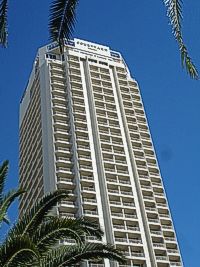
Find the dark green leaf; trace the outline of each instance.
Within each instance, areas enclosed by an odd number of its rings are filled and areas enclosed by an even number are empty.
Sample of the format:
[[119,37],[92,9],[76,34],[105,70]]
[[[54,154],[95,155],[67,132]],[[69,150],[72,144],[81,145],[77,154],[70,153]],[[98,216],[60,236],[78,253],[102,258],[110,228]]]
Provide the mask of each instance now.
[[8,0],[1,0],[0,5],[0,45],[4,46],[2,47],[7,47],[7,38],[8,34],[7,23],[7,18],[8,4]]
[[79,1],[77,0],[54,0],[50,8],[50,18],[49,27],[50,37],[51,41],[57,41],[59,44],[61,49],[61,53],[63,50],[63,43],[65,38],[69,40],[73,32],[75,23],[76,17],[75,11]]

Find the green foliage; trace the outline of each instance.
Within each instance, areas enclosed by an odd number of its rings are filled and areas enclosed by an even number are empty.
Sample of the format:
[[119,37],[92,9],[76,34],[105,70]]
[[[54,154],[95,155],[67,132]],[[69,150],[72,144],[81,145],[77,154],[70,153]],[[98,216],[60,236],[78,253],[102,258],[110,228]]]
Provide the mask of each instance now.
[[9,165],[9,163],[6,159],[0,167],[0,227],[2,223],[2,222],[9,223],[9,218],[8,220],[7,213],[8,209],[10,206],[14,201],[17,198],[26,191],[20,190],[22,189],[15,190],[11,190],[7,193],[5,195],[4,191],[5,187],[5,182],[7,177]]
[[76,8],[78,4],[79,0],[54,0],[50,8],[50,16],[49,27],[50,37],[51,41],[56,41],[60,44],[61,54],[62,52],[64,44],[63,42],[65,38],[69,40],[74,30],[74,26],[76,18]]
[[31,261],[37,262],[38,265],[39,263],[39,259],[40,255],[38,250],[34,243],[32,241],[28,236],[18,236],[16,235],[15,237],[9,238],[0,246],[0,266],[3,267],[19,267],[26,266],[26,263],[33,262]]
[[[106,258],[125,263],[123,255],[113,247],[105,244],[93,244],[85,242],[87,235],[94,236],[98,239],[101,240],[103,233],[99,227],[94,223],[83,218],[76,219],[55,217],[48,214],[55,208],[58,202],[66,198],[69,194],[64,190],[59,190],[48,194],[36,203],[31,209],[26,211],[24,215],[14,225],[8,233],[8,235],[0,246],[0,267],[24,267],[28,266],[37,267],[48,267],[53,266],[57,267],[62,266],[67,266],[78,263],[84,260],[89,260]],[[60,240],[64,240],[67,239],[75,239],[75,245],[59,245]]]
[[8,34],[7,23],[7,18],[8,4],[8,0],[1,0],[0,5],[0,45],[4,46],[2,47],[7,47],[7,38]]
[[84,260],[99,260],[103,258],[105,258],[116,261],[123,264],[126,262],[122,254],[116,249],[112,246],[102,244],[94,243],[85,243],[87,244],[80,245],[66,246],[62,246],[49,252],[49,253],[43,257],[40,263],[40,267],[60,267],[76,265],[77,264]]
[[[58,42],[60,48],[60,52],[63,53],[64,39],[70,39],[73,33],[75,25],[76,17],[76,9],[80,0],[53,0],[50,9],[49,30],[50,36],[50,40]],[[195,79],[199,79],[198,71],[189,55],[187,48],[183,40],[181,24],[182,20],[182,0],[163,0],[164,3],[167,9],[167,15],[169,19],[172,26],[172,31],[177,42],[179,47],[181,58],[182,65],[187,71],[191,78]],[[8,0],[0,0],[0,43],[3,47],[7,47],[7,34],[8,36],[7,23]]]
[[181,57],[182,66],[186,68],[187,71],[191,78],[196,79],[198,79],[198,72],[189,55],[186,47],[183,40],[182,33],[181,23],[182,19],[182,1],[180,0],[164,0],[164,2],[167,8],[167,14],[169,18],[170,22],[172,26],[172,31],[179,46]]

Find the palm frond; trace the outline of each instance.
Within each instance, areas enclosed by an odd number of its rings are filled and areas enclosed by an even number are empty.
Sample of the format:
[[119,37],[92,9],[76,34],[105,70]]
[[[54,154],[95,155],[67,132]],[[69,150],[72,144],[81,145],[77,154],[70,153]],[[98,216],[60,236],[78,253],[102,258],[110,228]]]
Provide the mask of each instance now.
[[74,239],[79,245],[83,242],[86,235],[91,235],[95,236],[100,239],[101,239],[103,233],[102,232],[97,225],[86,220],[82,218],[79,219],[63,218],[52,217],[47,221],[41,224],[39,228],[34,232],[33,238],[33,242],[38,245],[37,246],[41,253],[42,252],[46,251],[58,242],[59,240],[67,238]]
[[15,199],[25,192],[26,191],[24,191],[20,189],[18,190],[12,190],[7,193],[3,198],[0,203],[0,224],[3,220],[7,219],[6,218],[7,211],[8,209]]
[[106,258],[112,260],[114,260],[120,263],[124,264],[126,261],[122,253],[120,252],[112,246],[108,245],[101,244],[87,243],[87,244],[79,246],[78,245],[70,246],[62,246],[56,249],[54,249],[41,260],[41,267],[61,267],[74,265],[84,260],[97,260]]
[[3,197],[3,193],[5,185],[5,183],[8,171],[9,165],[9,163],[8,160],[4,161],[0,167],[0,203]]
[[37,227],[47,218],[45,217],[48,213],[57,203],[59,201],[66,198],[69,194],[64,190],[57,190],[56,192],[50,193],[46,195],[40,200],[29,210],[28,210],[11,230],[9,234],[10,235],[14,235],[18,234],[22,235],[34,232],[36,227]]
[[8,25],[7,20],[8,3],[8,0],[1,0],[0,5],[0,45],[4,46],[2,47],[7,47],[7,38],[8,34],[7,23]]
[[182,66],[186,68],[186,70],[190,76],[190,77],[194,79],[198,79],[198,71],[196,68],[189,55],[186,47],[183,40],[182,33],[181,23],[182,19],[182,0],[163,0],[167,8],[167,14],[169,18],[170,22],[172,26],[172,31],[178,44],[181,56],[181,58]]
[[27,266],[26,264],[29,262],[33,261],[38,262],[40,256],[38,250],[29,237],[25,236],[16,236],[6,240],[1,246],[0,249],[0,266],[11,267],[16,267]]
[[53,41],[57,41],[60,47],[62,53],[63,49],[64,41],[65,38],[69,40],[74,30],[74,27],[76,19],[76,8],[79,2],[79,0],[54,0],[50,7],[50,19],[49,24],[50,40]]

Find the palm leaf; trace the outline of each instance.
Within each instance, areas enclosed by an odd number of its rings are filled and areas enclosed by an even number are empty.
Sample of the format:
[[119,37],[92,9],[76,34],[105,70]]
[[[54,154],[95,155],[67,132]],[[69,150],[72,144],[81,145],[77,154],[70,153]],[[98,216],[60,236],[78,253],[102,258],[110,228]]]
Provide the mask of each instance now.
[[75,239],[77,243],[81,244],[84,240],[85,235],[91,235],[95,236],[100,239],[101,239],[103,233],[96,224],[90,222],[82,218],[79,219],[63,218],[52,217],[47,221],[40,225],[40,226],[36,231],[33,236],[33,242],[38,245],[37,246],[41,253],[42,252],[46,251],[54,245],[60,240],[66,238]]
[[9,267],[18,267],[27,266],[27,263],[34,260],[37,264],[40,255],[36,247],[33,243],[29,237],[25,236],[24,237],[20,236],[16,236],[12,238],[9,238],[1,245],[0,250],[0,266]]
[[29,210],[27,210],[27,211],[18,222],[11,230],[9,234],[12,235],[20,234],[21,235],[28,234],[28,233],[32,234],[39,225],[46,219],[49,219],[45,217],[51,209],[55,206],[56,206],[57,202],[67,197],[68,193],[64,190],[57,190],[56,192],[50,193],[45,196],[39,201]]
[[70,39],[71,36],[73,32],[76,19],[76,15],[75,13],[79,0],[54,0],[50,8],[50,16],[49,27],[50,37],[51,41],[57,41],[59,44],[61,50],[61,54],[63,51],[64,39]]
[[7,18],[8,4],[8,0],[1,0],[0,5],[0,45],[4,46],[2,47],[7,47],[7,38],[8,34],[7,23]]
[[196,79],[198,79],[198,72],[189,55],[186,47],[183,40],[182,33],[181,23],[182,19],[182,0],[163,0],[167,8],[167,14],[169,18],[170,22],[172,26],[172,31],[178,44],[181,56],[182,66],[186,68],[187,71],[191,78]]
[[61,267],[74,265],[79,263],[84,260],[97,260],[105,258],[112,260],[118,261],[120,263],[124,264],[126,261],[122,253],[120,252],[112,246],[108,245],[91,243],[90,243],[85,244],[80,246],[76,245],[72,246],[62,246],[56,249],[54,249],[41,260],[41,264],[40,267]]
[[2,165],[0,167],[0,202],[2,201],[4,188],[5,187],[5,183],[8,171],[9,165],[9,163],[7,159],[6,161],[4,161]]
[[8,209],[15,199],[25,192],[26,191],[24,191],[20,189],[19,190],[15,191],[17,190],[12,190],[7,193],[3,198],[0,203],[0,224],[1,222],[6,220],[6,216],[7,212]]

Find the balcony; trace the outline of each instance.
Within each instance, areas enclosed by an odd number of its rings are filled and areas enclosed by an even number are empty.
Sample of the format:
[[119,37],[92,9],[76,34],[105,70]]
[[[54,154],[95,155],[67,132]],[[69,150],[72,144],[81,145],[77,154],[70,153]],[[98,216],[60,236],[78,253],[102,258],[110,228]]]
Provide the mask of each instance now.
[[119,190],[108,189],[108,193],[117,194],[119,194]]
[[84,198],[83,201],[84,204],[90,204],[93,203],[91,204],[95,203],[96,204],[97,203],[96,199],[86,198]]
[[160,208],[168,208],[166,203],[157,203],[157,206]]
[[125,243],[129,243],[128,242],[127,238],[125,238],[115,237],[115,242]]
[[60,202],[61,205],[70,206],[74,206],[75,205],[73,201],[64,201],[64,200]]
[[145,207],[145,209],[146,211],[150,211],[157,212],[157,209],[155,208],[149,207]]
[[153,243],[153,247],[158,248],[165,248],[165,244],[161,243]]
[[140,231],[139,227],[127,226],[127,230],[132,231],[136,232],[135,231],[137,232]]
[[156,256],[156,259],[159,261],[168,261],[168,257],[166,256]]
[[68,165],[72,165],[72,163],[70,159],[71,158],[61,157],[57,157],[56,160],[57,163],[62,163],[66,165],[64,166]]
[[61,145],[69,147],[72,145],[69,140],[68,138],[57,137],[55,141],[56,144],[60,144],[61,147]]
[[126,207],[135,207],[135,204],[130,202],[123,202],[123,206]]
[[148,175],[145,175],[139,174],[139,178],[142,179],[150,179]]
[[57,177],[57,187],[63,189],[65,188],[67,190],[75,188],[75,184],[72,179],[64,177]]
[[118,183],[118,180],[117,179],[107,178],[106,177],[106,181],[110,183]]
[[119,183],[122,184],[131,185],[131,182],[128,180],[119,180]]
[[141,258],[145,257],[144,253],[138,253],[140,252],[136,253],[138,252],[133,252],[132,251],[131,256],[136,257],[143,257]]
[[93,167],[89,165],[80,165],[79,168],[80,171],[92,171],[93,169]]
[[176,242],[176,239],[173,237],[165,237],[165,240],[168,242]]
[[179,251],[175,249],[169,249],[166,251],[170,254],[178,254],[179,256]]
[[81,176],[80,179],[83,180],[90,181],[94,181],[94,178],[91,176]]
[[179,262],[171,262],[170,260],[170,266],[181,266],[183,265]]
[[143,195],[144,200],[154,200],[154,197],[153,196],[149,196]]
[[172,230],[173,232],[173,227],[171,226],[166,225],[162,225],[162,227],[164,231],[167,230]]
[[162,187],[162,184],[160,183],[152,182],[152,185],[155,187]]
[[160,218],[170,218],[170,215],[169,214],[165,214],[161,213],[159,214]]
[[132,192],[128,191],[121,191],[120,193],[123,195],[127,195],[132,196],[134,194]]
[[84,210],[84,214],[87,215],[93,215],[97,216],[98,214],[99,213],[95,210]]
[[156,235],[161,236],[162,234],[162,232],[160,231],[151,231],[151,233],[152,235]]
[[133,219],[137,219],[137,215],[135,214],[125,214],[125,218]]
[[113,228],[119,230],[117,229],[124,230],[125,230],[125,226],[123,225],[113,225]]
[[162,197],[162,198],[165,197],[164,193],[154,192],[155,196]]
[[160,223],[159,219],[156,219],[148,218],[149,223]]
[[68,168],[61,167],[57,168],[56,172],[60,174],[63,174],[61,173],[66,174],[72,174],[72,170],[69,168]]
[[110,205],[121,206],[122,205],[121,202],[115,201],[110,201]]
[[86,191],[95,192],[95,188],[91,187],[82,187],[82,191]]
[[111,212],[111,215],[114,217],[121,217],[122,218],[124,216],[122,215],[124,214],[120,213]]
[[142,244],[142,240],[140,239],[129,238],[129,243],[138,244]]
[[56,179],[60,182],[64,182],[73,184],[73,180],[69,178],[63,177],[59,177]]

